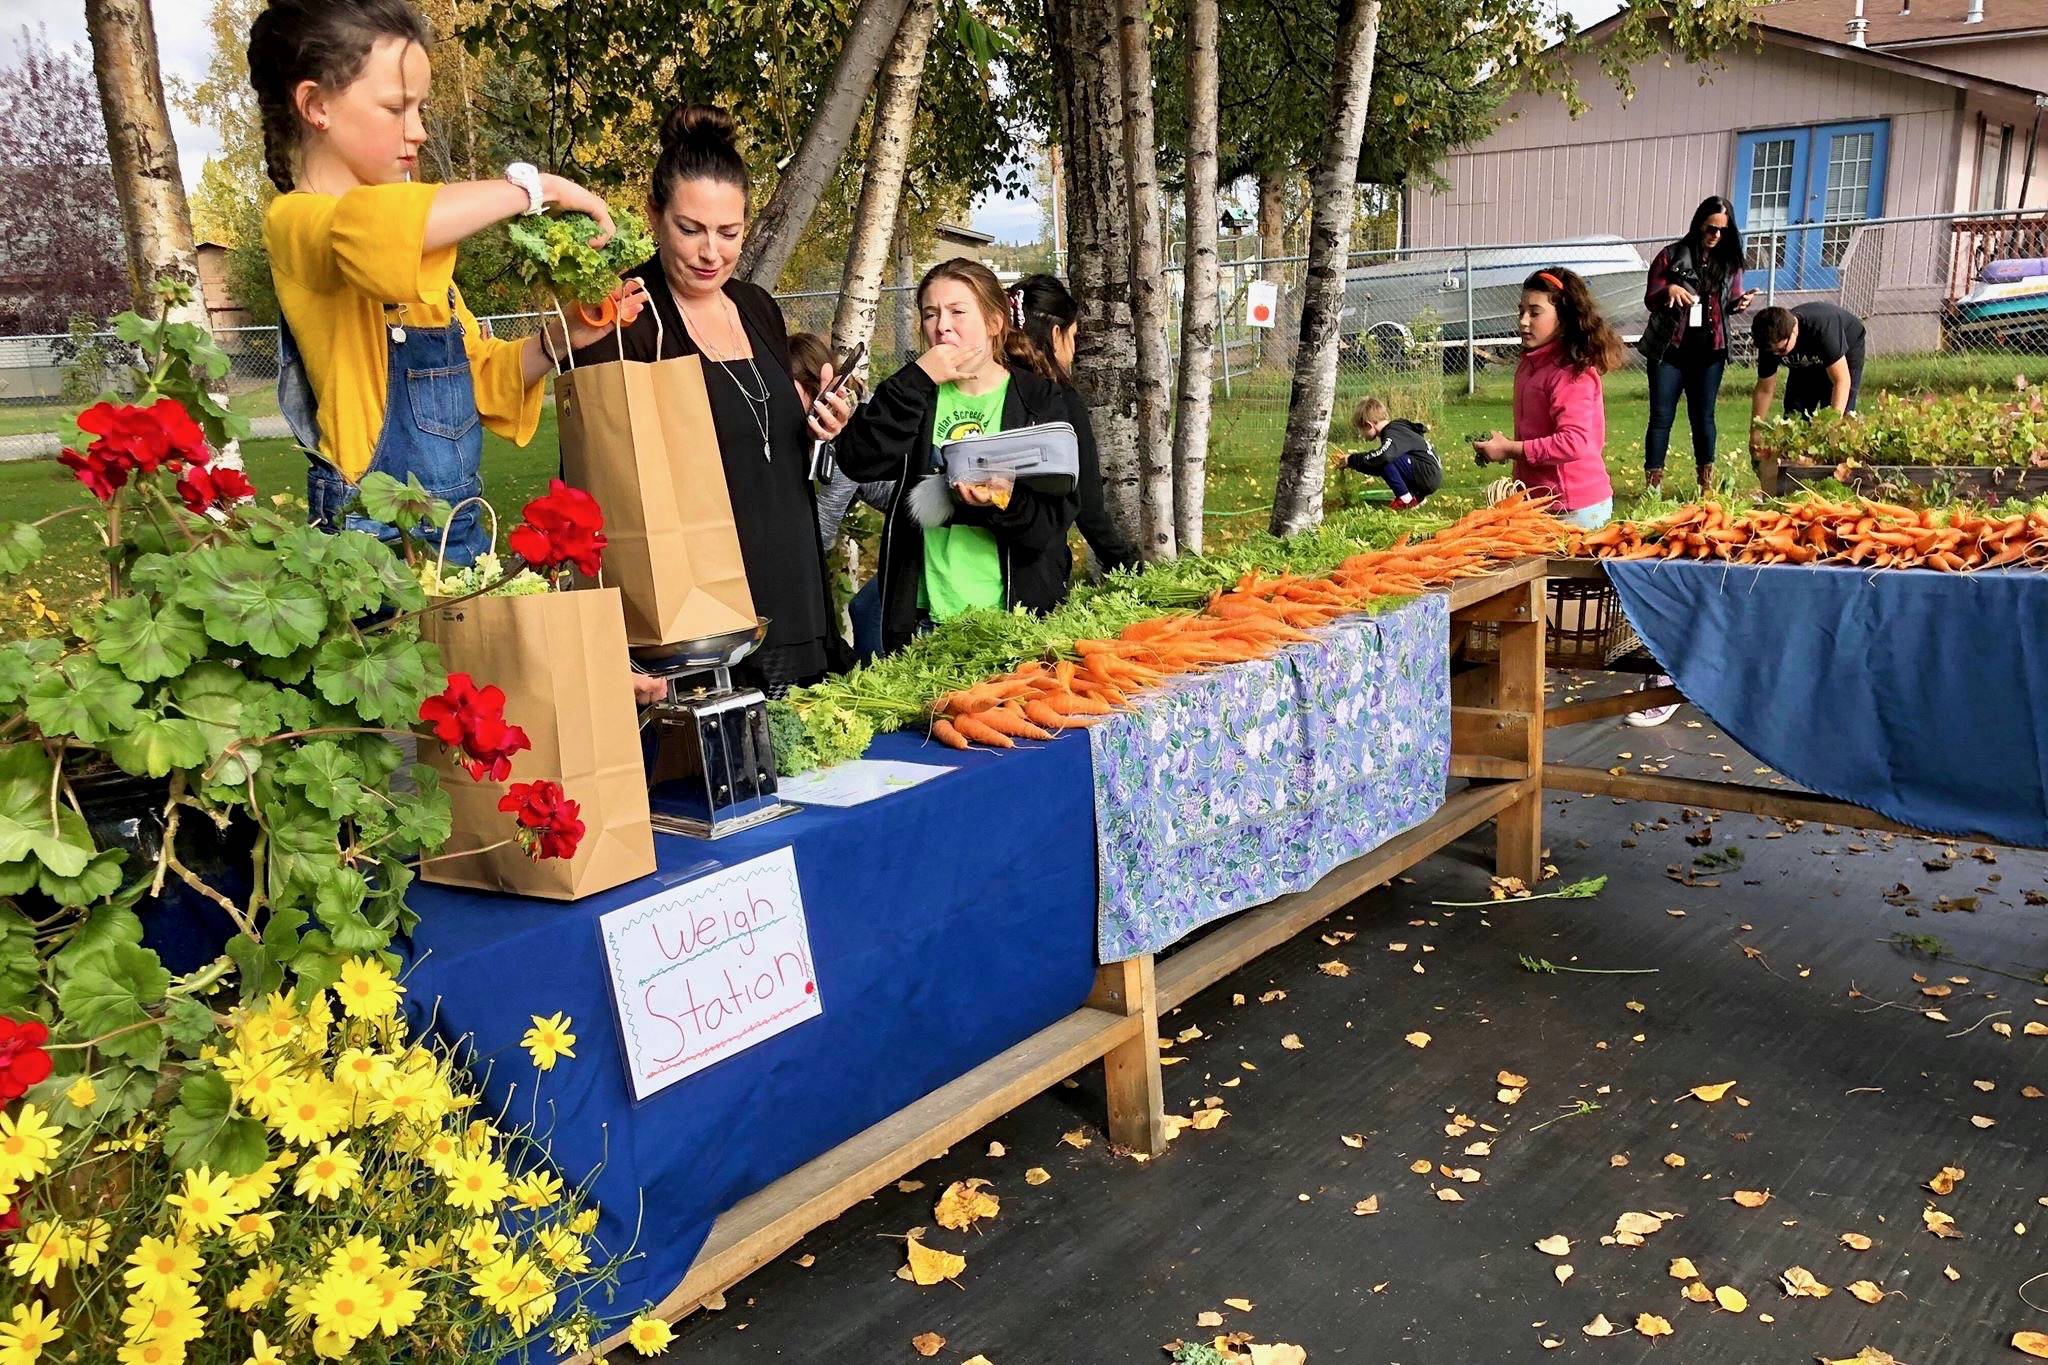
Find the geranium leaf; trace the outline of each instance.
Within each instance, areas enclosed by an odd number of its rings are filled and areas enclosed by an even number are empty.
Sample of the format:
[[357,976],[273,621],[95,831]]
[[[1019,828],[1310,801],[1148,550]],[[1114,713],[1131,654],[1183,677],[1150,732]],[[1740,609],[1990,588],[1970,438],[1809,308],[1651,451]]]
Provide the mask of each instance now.
[[281,572],[278,558],[242,546],[203,549],[189,555],[190,572],[178,590],[178,601],[202,614],[209,636],[227,645],[245,645],[263,654],[281,658],[318,641],[328,620],[328,605],[318,583]]
[[40,531],[33,523],[0,523],[0,577],[10,577],[24,571],[44,554],[45,545]]
[[80,873],[74,876],[60,876],[45,867],[37,880],[38,889],[60,905],[76,908],[98,903],[112,896],[120,888],[125,855],[118,849],[108,849],[95,854]]
[[364,798],[355,762],[340,745],[330,740],[312,740],[297,749],[277,767],[278,777],[299,787],[312,804],[338,818],[346,818],[353,814]]
[[0,748],[0,864],[16,864],[32,858],[59,876],[76,876],[83,872],[97,851],[83,822],[68,806],[58,806],[53,820],[51,796],[54,765],[47,751],[39,744],[22,742]]
[[28,718],[46,734],[68,736],[96,745],[134,725],[142,717],[136,705],[142,697],[142,690],[113,669],[90,657],[74,656],[45,671],[24,691]]
[[437,527],[445,526],[450,517],[451,509],[449,504],[431,494],[414,475],[409,474],[403,483],[383,472],[373,472],[365,476],[358,485],[358,508],[362,514],[374,520],[410,530],[425,522]]
[[171,1156],[180,1167],[189,1169],[203,1164],[219,1174],[246,1175],[254,1172],[269,1156],[263,1128],[256,1120],[234,1115],[230,1087],[216,1071],[194,1071],[180,1084],[179,1101],[170,1113],[166,1137]]
[[134,944],[122,943],[73,972],[59,989],[58,1006],[68,1030],[80,1041],[97,1039],[96,1049],[107,1056],[127,1057],[146,1067],[159,1063],[165,1039],[160,1027],[139,1027],[151,1018],[147,1007],[162,1000],[170,979],[156,953]]
[[339,637],[325,643],[317,653],[312,681],[322,697],[333,704],[352,706],[367,721],[398,725],[409,724],[418,713],[420,704],[432,692],[418,646],[400,635],[380,632],[366,639]]
[[11,907],[0,907],[0,1014],[18,1018],[24,1010],[39,1002],[40,993],[41,965],[36,952],[34,928],[27,919]]
[[56,640],[45,638],[10,641],[0,646],[0,704],[11,704],[19,700],[27,688],[41,673],[43,669],[61,650]]
[[174,676],[207,651],[209,640],[198,616],[186,608],[170,603],[156,610],[149,599],[137,596],[118,599],[104,607],[92,625],[95,655],[137,684]]
[[196,721],[167,717],[160,711],[145,711],[140,722],[126,732],[107,741],[104,746],[109,757],[126,772],[160,778],[176,768],[195,768],[205,764],[210,755],[205,731]]
[[212,1010],[202,1001],[191,997],[182,997],[171,1002],[165,1016],[168,1034],[174,1041],[188,1046],[200,1043],[217,1032],[218,1026]]

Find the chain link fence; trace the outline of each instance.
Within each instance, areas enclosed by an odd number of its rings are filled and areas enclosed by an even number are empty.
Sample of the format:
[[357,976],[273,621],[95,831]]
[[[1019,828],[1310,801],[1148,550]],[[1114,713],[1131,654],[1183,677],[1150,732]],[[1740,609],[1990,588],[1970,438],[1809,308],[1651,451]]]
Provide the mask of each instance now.
[[[1863,317],[1870,335],[1864,392],[2012,388],[2015,378],[2048,383],[2048,211],[2021,214],[1936,216],[1788,225],[1747,237],[1748,284],[1761,290],[1756,307],[1826,299]],[[1395,414],[1426,422],[1450,439],[1508,424],[1516,346],[1515,311],[1522,279],[1545,266],[1566,265],[1584,275],[1607,316],[1632,343],[1643,331],[1648,266],[1669,236],[1408,248],[1354,253],[1347,269],[1334,441],[1343,444],[1352,407],[1367,394],[1382,398]],[[1223,240],[1211,463],[1255,466],[1267,480],[1284,433],[1306,263],[1302,257],[1258,259],[1253,236]],[[68,336],[0,337],[0,459],[52,453],[77,406],[90,400],[123,348],[110,333],[82,331]],[[275,406],[276,329],[244,326],[219,332],[232,366],[225,388],[262,437],[285,434]],[[909,289],[884,288],[872,349],[883,374],[920,349]],[[839,294],[820,290],[781,297],[790,330],[829,334]],[[1610,414],[1647,402],[1646,361],[1632,346],[1626,369],[1608,380]],[[1746,403],[1749,386],[1740,378],[1751,357],[1747,327],[1736,325],[1725,402]],[[528,336],[541,314],[481,318],[498,337]],[[1262,284],[1273,286],[1269,327],[1253,324]],[[1182,281],[1177,269],[1168,274],[1176,298]],[[1171,347],[1179,354],[1177,305]]]

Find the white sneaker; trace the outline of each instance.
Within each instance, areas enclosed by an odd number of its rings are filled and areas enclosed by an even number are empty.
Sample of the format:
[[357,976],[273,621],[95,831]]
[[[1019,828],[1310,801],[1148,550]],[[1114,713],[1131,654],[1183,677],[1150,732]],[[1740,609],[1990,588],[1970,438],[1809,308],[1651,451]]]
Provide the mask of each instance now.
[[[1628,725],[1641,728],[1655,727],[1666,723],[1679,709],[1678,704],[1668,704],[1630,713],[1625,719]],[[1648,690],[1658,687],[1670,685],[1672,680],[1667,675],[1654,675],[1645,679],[1640,686],[1641,690]]]

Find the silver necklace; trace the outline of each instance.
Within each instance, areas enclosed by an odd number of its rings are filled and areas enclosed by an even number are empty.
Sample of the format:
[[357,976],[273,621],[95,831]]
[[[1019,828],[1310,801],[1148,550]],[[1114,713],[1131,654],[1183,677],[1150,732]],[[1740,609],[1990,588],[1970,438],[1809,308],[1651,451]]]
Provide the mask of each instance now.
[[769,391],[767,383],[760,373],[751,353],[744,358],[759,392],[750,391],[740,379],[736,369],[738,353],[744,343],[737,322],[737,311],[735,307],[726,319],[733,344],[731,356],[722,356],[714,352],[691,324],[687,312],[683,314],[685,323],[701,349],[721,370],[745,401],[748,414],[760,437],[764,462],[772,462],[768,405]]

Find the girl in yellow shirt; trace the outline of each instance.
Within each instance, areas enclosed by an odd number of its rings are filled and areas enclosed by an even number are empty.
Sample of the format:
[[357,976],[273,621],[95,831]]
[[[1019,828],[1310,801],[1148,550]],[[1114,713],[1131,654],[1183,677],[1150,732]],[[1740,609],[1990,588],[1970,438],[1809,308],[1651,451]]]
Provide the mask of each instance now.
[[[451,505],[478,494],[483,427],[523,446],[538,424],[543,379],[564,347],[562,335],[515,342],[485,338],[452,281],[458,242],[503,220],[551,205],[591,214],[609,235],[613,227],[603,199],[573,182],[516,162],[500,180],[437,185],[412,182],[426,134],[421,111],[430,87],[429,28],[407,0],[272,0],[251,28],[247,58],[263,121],[267,171],[281,192],[266,216],[264,233],[281,310],[279,394],[284,416],[312,460],[307,484],[311,519],[325,529],[358,528],[395,541],[399,532],[351,509],[361,477],[373,470],[419,482]],[[473,507],[456,518],[447,537],[449,561],[465,565],[490,545]],[[571,327],[568,346],[592,344],[601,333]]]

